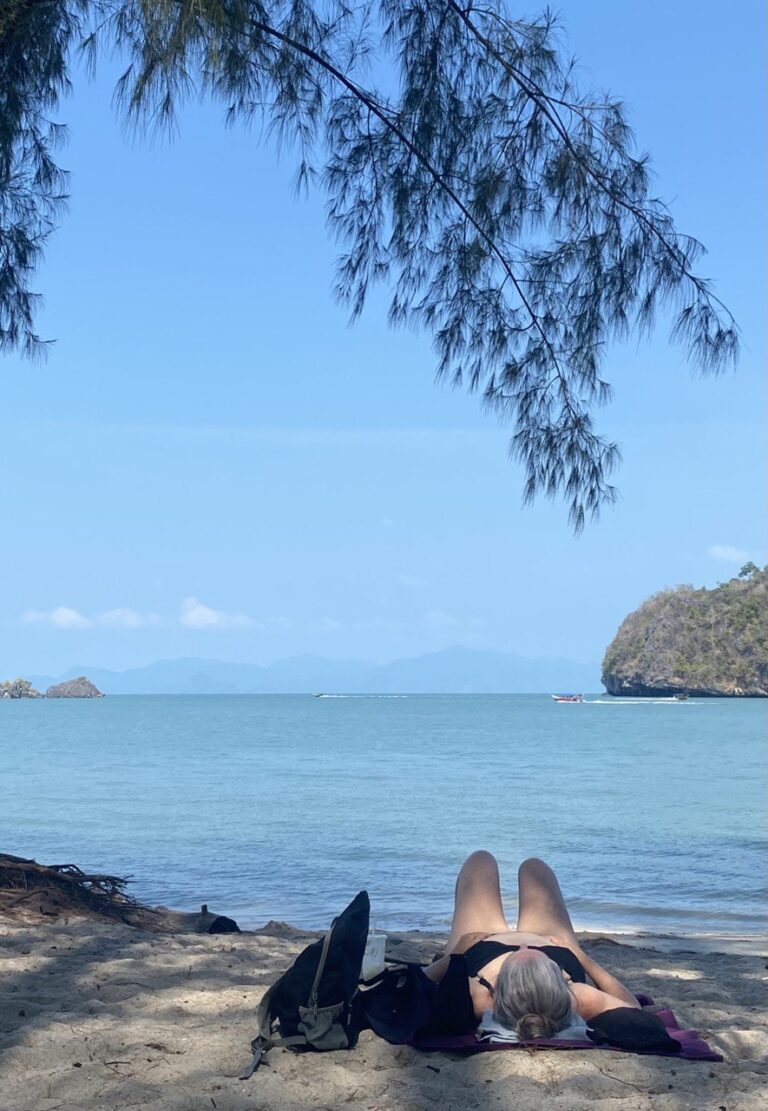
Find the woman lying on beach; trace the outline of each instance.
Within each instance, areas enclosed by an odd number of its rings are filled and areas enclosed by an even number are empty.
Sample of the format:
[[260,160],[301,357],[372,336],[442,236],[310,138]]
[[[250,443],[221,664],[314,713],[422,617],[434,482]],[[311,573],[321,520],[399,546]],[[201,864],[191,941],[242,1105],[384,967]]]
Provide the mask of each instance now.
[[518,869],[519,903],[517,929],[511,930],[504,917],[497,862],[489,852],[475,851],[463,864],[457,879],[453,923],[445,954],[424,971],[438,986],[436,1004],[443,1033],[462,1033],[475,1028],[486,1010],[492,1010],[495,1022],[516,1032],[522,1041],[549,1037],[572,1024],[576,1014],[586,1021],[611,1008],[640,1006],[630,991],[584,952],[578,942],[554,871],[542,861],[531,857]]

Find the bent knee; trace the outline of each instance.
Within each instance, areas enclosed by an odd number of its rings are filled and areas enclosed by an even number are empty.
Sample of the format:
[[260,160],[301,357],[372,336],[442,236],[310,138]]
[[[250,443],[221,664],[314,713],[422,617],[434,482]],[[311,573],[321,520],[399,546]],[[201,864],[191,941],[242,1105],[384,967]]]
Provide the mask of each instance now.
[[480,871],[490,869],[496,871],[498,867],[495,856],[487,850],[476,850],[469,855],[462,865],[461,872],[464,873],[471,871]]
[[551,867],[540,858],[532,857],[523,861],[519,868],[519,875],[530,873],[552,872]]

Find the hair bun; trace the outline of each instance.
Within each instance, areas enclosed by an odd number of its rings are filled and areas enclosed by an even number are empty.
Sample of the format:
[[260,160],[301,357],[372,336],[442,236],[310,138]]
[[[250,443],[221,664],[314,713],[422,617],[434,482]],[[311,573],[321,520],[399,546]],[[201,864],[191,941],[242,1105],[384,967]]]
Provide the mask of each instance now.
[[518,1023],[518,1035],[521,1041],[525,1041],[551,1037],[557,1028],[557,1024],[549,1017],[533,1013],[522,1015]]

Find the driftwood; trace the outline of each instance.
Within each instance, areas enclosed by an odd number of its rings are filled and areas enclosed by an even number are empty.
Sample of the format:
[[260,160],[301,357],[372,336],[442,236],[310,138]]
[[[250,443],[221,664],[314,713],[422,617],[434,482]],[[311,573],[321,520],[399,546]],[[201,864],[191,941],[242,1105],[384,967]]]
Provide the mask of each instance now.
[[237,923],[230,918],[210,912],[204,903],[199,913],[187,913],[143,905],[124,891],[131,878],[87,873],[74,864],[42,865],[33,860],[0,853],[0,915],[17,916],[26,912],[52,917],[62,914],[87,914],[119,920],[129,925],[156,932],[173,933],[185,932],[221,934],[240,931]]
[[74,864],[46,865],[7,854],[0,854],[0,910],[11,912],[25,908],[50,916],[68,912],[85,912],[117,919],[132,925],[152,912],[124,892],[130,878],[107,875],[87,874]]

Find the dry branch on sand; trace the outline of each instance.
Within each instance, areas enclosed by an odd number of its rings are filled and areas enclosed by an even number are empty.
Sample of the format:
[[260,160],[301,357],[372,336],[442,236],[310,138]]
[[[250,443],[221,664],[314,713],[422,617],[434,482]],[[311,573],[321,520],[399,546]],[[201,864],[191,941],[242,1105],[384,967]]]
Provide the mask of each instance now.
[[124,891],[131,878],[100,874],[88,874],[74,864],[45,865],[20,857],[0,853],[0,916],[35,918],[40,915],[52,918],[62,915],[85,916],[118,920],[128,925],[155,932],[168,933],[223,933],[240,932],[233,919],[209,911],[206,903],[202,905],[200,912],[175,911],[163,906],[153,907],[143,905]]
[[130,879],[109,875],[87,874],[74,864],[42,865],[33,860],[0,853],[0,911],[13,914],[16,909],[26,908],[50,916],[68,912],[91,913],[133,924],[149,911],[124,892]]

